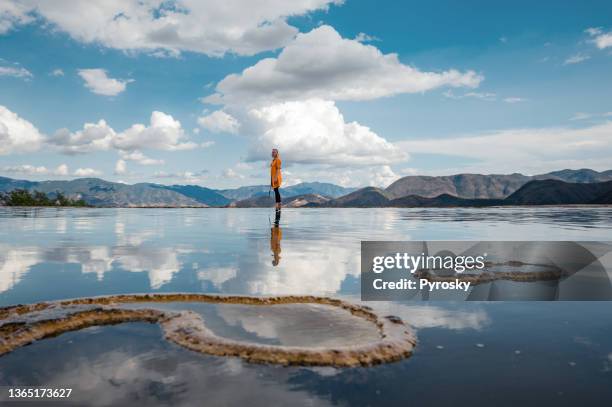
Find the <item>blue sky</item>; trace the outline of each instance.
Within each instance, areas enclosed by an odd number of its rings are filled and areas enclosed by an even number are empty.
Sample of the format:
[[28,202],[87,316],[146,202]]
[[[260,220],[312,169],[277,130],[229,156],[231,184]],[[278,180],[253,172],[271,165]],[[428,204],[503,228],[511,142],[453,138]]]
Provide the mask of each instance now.
[[606,1],[574,2],[553,1],[498,3],[483,1],[400,2],[301,0],[293,2],[232,0],[224,8],[211,2],[110,1],[96,2],[53,1],[9,0],[0,5],[0,137],[0,174],[18,179],[66,179],[90,175],[123,182],[192,183],[219,188],[268,182],[267,155],[271,147],[280,147],[287,182],[326,181],[349,185],[385,185],[406,174],[442,175],[462,172],[534,174],[564,168],[610,169],[612,146],[612,4]]

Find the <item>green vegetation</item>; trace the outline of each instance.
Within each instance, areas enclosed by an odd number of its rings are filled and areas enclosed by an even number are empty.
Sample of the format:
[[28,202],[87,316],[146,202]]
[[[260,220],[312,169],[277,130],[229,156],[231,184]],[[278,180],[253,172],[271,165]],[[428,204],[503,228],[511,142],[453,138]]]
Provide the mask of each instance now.
[[0,195],[0,203],[6,206],[65,206],[84,207],[88,206],[86,202],[83,199],[75,200],[68,198],[59,192],[56,192],[52,198],[40,191],[30,191],[23,189],[17,189],[5,194]]

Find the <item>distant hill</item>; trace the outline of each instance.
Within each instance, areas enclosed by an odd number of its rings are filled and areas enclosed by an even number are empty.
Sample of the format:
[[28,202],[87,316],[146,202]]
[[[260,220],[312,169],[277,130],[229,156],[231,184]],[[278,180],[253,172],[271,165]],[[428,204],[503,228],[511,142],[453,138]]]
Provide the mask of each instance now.
[[423,197],[415,195],[411,195],[400,198],[392,199],[385,191],[372,187],[367,187],[346,196],[323,203],[319,204],[311,204],[307,206],[313,207],[317,206],[322,207],[479,207],[503,205],[504,200],[481,199],[468,199],[456,197],[448,194],[442,194],[436,197]]
[[12,180],[8,178],[0,178],[0,190],[5,191],[23,188],[31,191],[35,190],[49,194],[53,194],[58,191],[64,194],[71,199],[83,199],[87,204],[95,206],[118,207],[163,207],[167,206],[184,207],[201,207],[205,205],[180,193],[152,184],[143,183],[131,185],[111,182],[95,178],[82,178],[69,181],[49,181],[35,182]]
[[408,196],[391,200],[388,206],[395,207],[476,207],[499,206],[504,205],[504,200],[500,199],[471,199],[461,198],[447,194],[443,194],[436,197],[430,198],[413,195]]
[[612,191],[607,191],[609,192],[605,192],[596,198],[592,201],[592,204],[601,204],[612,205]]
[[532,178],[521,174],[499,175],[459,174],[458,175],[434,177],[432,176],[410,176],[404,177],[396,181],[387,187],[386,190],[392,197],[397,198],[410,195],[415,195],[425,197],[433,197],[445,194],[451,195],[463,198],[504,198],[519,188]]
[[232,201],[215,190],[195,185],[174,185],[168,186],[152,184],[152,186],[177,192],[185,196],[208,206],[226,206]]
[[283,188],[284,193],[289,196],[312,194],[319,195],[332,198],[336,198],[350,193],[357,190],[359,188],[348,188],[329,183],[315,182],[306,182]]
[[394,198],[398,198],[411,195],[415,195],[423,197],[435,197],[443,194],[447,194],[462,198],[477,199],[501,199],[510,195],[531,180],[554,179],[569,182],[589,183],[594,182],[603,182],[612,180],[612,170],[600,172],[589,169],[572,170],[567,169],[534,176],[526,176],[518,173],[506,175],[500,174],[485,175],[479,174],[460,174],[448,176],[409,176],[401,178],[387,187],[386,191]]
[[[227,206],[234,201],[243,201],[238,206],[252,207],[263,206],[264,199],[258,201],[249,199],[259,197],[268,198],[269,186],[255,186],[243,187],[231,190],[216,190],[196,185],[164,185],[148,183],[143,183],[131,185],[111,182],[95,178],[82,178],[69,181],[46,181],[36,182],[0,177],[0,193],[17,189],[36,190],[49,194],[53,194],[58,191],[74,199],[84,199],[87,204],[94,206],[105,206],[109,207],[132,206]],[[313,183],[302,183],[282,189],[282,195],[288,197],[301,197],[302,201],[293,202],[290,206],[300,206],[313,202],[324,202],[328,200],[327,196],[333,198],[352,192],[355,188],[346,188],[328,183],[311,182]]]
[[29,190],[32,186],[37,184],[37,182],[28,181],[22,180],[17,180],[5,177],[0,177],[0,192],[6,192],[11,191],[15,189],[25,189]]
[[555,171],[535,177],[542,180],[544,176],[550,176],[552,179],[556,179],[568,182],[579,183],[588,183],[603,182],[612,180],[612,170],[602,172],[598,172],[590,169],[582,169],[578,170],[564,169],[566,170]]
[[232,201],[238,201],[243,200],[254,197],[268,195],[269,186],[265,185],[258,185],[254,186],[245,186],[233,189],[215,190],[220,194]]
[[[346,188],[330,183],[310,182],[308,183],[301,183],[291,186],[282,188],[282,194],[288,196],[293,196],[309,194],[315,194],[333,198],[340,197],[356,190],[358,188]],[[239,201],[254,197],[268,195],[269,185],[258,185],[256,186],[246,186],[233,189],[219,190],[215,191],[231,200]]]
[[535,180],[527,183],[505,199],[475,199],[458,197],[448,194],[442,194],[435,197],[424,197],[416,195],[410,195],[399,198],[392,199],[387,192],[373,187],[364,188],[342,197],[318,204],[311,204],[307,206],[332,207],[485,207],[496,206],[531,205],[612,204],[612,181],[596,183],[572,183],[556,180]]
[[374,187],[366,187],[353,192],[344,196],[332,200],[324,204],[325,206],[334,207],[381,207],[388,206],[390,199],[389,194],[384,190]]
[[542,180],[538,181],[532,181],[526,184],[503,201],[505,204],[516,205],[556,205],[579,204],[586,204],[599,203],[606,204],[610,203],[609,198],[612,192],[612,181],[597,183],[571,183],[555,180]]
[[[588,169],[575,170],[562,170],[530,177],[520,174],[498,175],[463,174],[439,177],[415,176],[404,177],[384,189],[369,187],[356,190],[327,183],[302,183],[282,189],[283,205],[295,207],[427,207],[568,204],[611,204],[610,184],[612,180],[612,170],[599,172]],[[88,205],[111,207],[206,207],[210,206],[255,207],[272,207],[273,203],[268,186],[250,186],[227,190],[217,190],[195,185],[166,185],[143,183],[131,185],[106,181],[98,178],[83,178],[67,181],[29,181],[0,177],[0,193],[20,189],[43,192],[50,195],[60,192],[72,200],[83,199]]]

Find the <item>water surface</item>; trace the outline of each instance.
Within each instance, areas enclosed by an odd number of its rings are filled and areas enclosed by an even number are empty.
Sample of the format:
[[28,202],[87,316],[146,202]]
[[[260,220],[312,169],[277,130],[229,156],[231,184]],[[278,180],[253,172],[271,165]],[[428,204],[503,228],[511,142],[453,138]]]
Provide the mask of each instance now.
[[[213,404],[292,405],[370,405],[377,404],[458,405],[612,405],[612,304],[603,302],[512,302],[502,303],[422,302],[374,303],[381,312],[398,315],[413,326],[420,341],[411,359],[382,366],[351,369],[307,368],[252,365],[233,358],[218,358],[193,353],[163,341],[158,326],[138,323],[88,329],[41,341],[0,358],[0,385],[62,385],[75,388],[74,399],[102,405],[138,402],[150,405],[193,405],[204,400]],[[142,292],[198,292],[257,295],[290,294],[328,295],[358,301],[360,240],[612,240],[612,208],[560,208],[408,209],[286,209],[277,223],[273,211],[265,209],[0,209],[0,306],[75,297]],[[273,313],[208,305],[198,309],[222,335],[274,344],[337,340],[344,328],[332,315],[317,316],[317,308],[298,315],[289,308]],[[330,322],[337,331],[323,329]]]

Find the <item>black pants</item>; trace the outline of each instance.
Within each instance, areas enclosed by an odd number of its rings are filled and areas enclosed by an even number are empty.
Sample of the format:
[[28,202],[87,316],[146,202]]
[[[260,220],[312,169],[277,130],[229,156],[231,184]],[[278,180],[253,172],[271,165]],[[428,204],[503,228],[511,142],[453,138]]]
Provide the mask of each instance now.
[[274,188],[275,198],[275,202],[277,203],[281,203],[281,198],[279,190],[279,188]]

